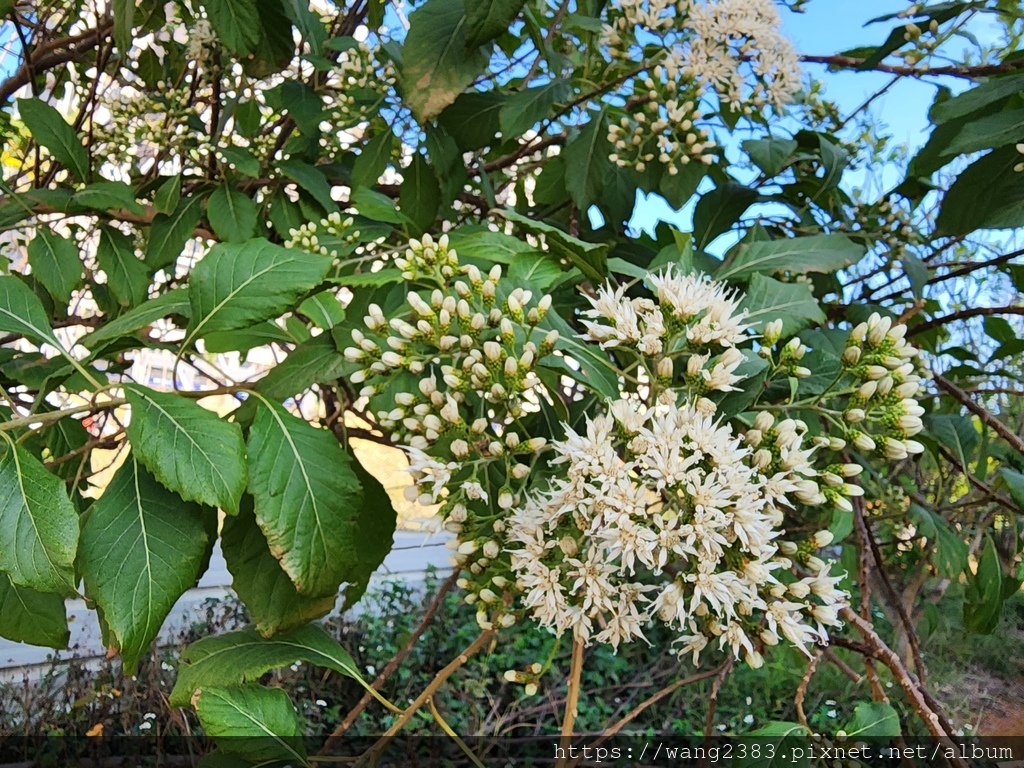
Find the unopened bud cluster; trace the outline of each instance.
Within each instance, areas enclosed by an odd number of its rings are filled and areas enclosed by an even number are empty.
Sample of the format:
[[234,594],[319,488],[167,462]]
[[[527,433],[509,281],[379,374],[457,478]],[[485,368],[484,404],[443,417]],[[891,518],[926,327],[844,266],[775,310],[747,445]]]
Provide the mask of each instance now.
[[335,66],[331,71],[327,83],[335,102],[330,111],[332,124],[337,127],[346,128],[367,120],[376,115],[379,109],[394,92],[396,77],[393,66],[388,62],[382,61],[378,49],[361,42],[359,44],[341,53]]
[[340,213],[334,211],[318,223],[310,222],[303,224],[298,228],[289,230],[289,237],[284,243],[284,247],[337,258],[348,255],[359,242],[360,232],[353,228],[353,217],[342,218]]
[[[407,449],[415,482],[408,495],[422,504],[441,504],[446,529],[454,533],[452,563],[467,569],[466,601],[479,604],[481,626],[506,625],[515,619],[503,610],[505,590],[512,580],[507,554],[503,553],[501,516],[520,503],[534,461],[547,440],[524,433],[523,417],[537,410],[539,397],[549,397],[536,373],[539,361],[553,352],[559,333],[540,329],[552,302],[547,295],[535,301],[530,291],[507,285],[499,265],[484,273],[474,265],[461,265],[445,234],[436,240],[427,234],[394,260],[408,282],[425,288],[409,292],[405,308],[396,316],[387,317],[379,306],[371,303],[364,321],[366,330],[354,330],[345,357],[366,367],[349,378],[363,387],[361,394],[371,399],[379,425]],[[455,459],[443,463],[433,456]]]
[[919,390],[921,378],[914,363],[919,351],[905,340],[906,326],[893,324],[892,319],[873,313],[867,321],[859,324],[851,332],[842,357],[843,368],[859,382],[843,413],[846,429],[845,440],[864,453],[876,453],[890,460],[901,460],[923,451],[922,443],[912,439],[924,428],[920,417],[925,413],[915,398]]

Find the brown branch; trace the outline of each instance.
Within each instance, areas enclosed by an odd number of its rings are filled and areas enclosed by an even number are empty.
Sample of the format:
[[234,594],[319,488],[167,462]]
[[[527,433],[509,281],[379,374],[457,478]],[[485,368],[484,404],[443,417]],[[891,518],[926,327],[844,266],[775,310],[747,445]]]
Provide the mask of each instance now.
[[[1001,421],[994,416],[987,410],[973,401],[966,392],[941,375],[934,374],[933,379],[938,386],[957,400],[970,411],[979,417],[981,421],[990,427],[1005,440],[1019,453],[1024,455],[1024,441]],[[1020,307],[1020,314],[1024,314],[1024,307]]]
[[[863,515],[863,506],[856,506],[854,510],[854,521],[858,536],[860,548],[860,554],[858,564],[858,581],[860,585],[860,614],[866,620],[870,620],[870,603],[871,599],[870,576],[870,548],[866,522]],[[888,702],[888,698],[882,685],[873,659],[864,656],[865,673],[875,701]],[[848,456],[844,455],[844,460],[849,460]]]
[[380,756],[390,739],[400,732],[420,709],[432,698],[445,682],[473,656],[489,643],[496,633],[495,629],[482,630],[478,637],[461,653],[437,674],[432,681],[424,690],[402,713],[391,727],[367,751],[364,755],[372,765],[377,762],[372,758]]
[[[460,572],[456,569],[443,584],[427,609],[420,623],[397,654],[391,659],[370,685],[372,689],[379,691],[383,685],[398,668],[431,623],[449,591],[454,587]],[[320,751],[320,754],[326,754],[338,747],[340,738],[354,723],[358,716],[374,698],[368,691],[331,734]]]
[[0,84],[0,104],[4,103],[22,87],[32,82],[34,77],[44,72],[80,58],[88,51],[96,47],[113,26],[113,20],[104,17],[95,28],[87,30],[79,34],[58,39],[39,46],[34,50],[31,65],[26,61],[9,77]]
[[574,639],[573,643],[569,675],[567,681],[567,693],[561,729],[560,747],[562,756],[556,761],[556,768],[562,768],[566,766],[567,756],[572,739],[573,731],[577,714],[583,664],[584,644],[581,639]]
[[948,314],[914,326],[908,329],[907,336],[913,336],[954,321],[967,319],[978,316],[1007,315],[1024,315],[1024,306],[1006,306],[1004,307],[973,307]]
[[[691,684],[720,674],[724,665],[717,668],[692,675],[674,682],[663,688],[642,702],[611,726],[603,731],[599,739],[587,746],[594,748],[600,745],[613,736],[619,733],[622,729],[650,707],[681,688]],[[568,766],[572,768],[580,761],[578,759]]]
[[967,65],[955,65],[939,67],[918,67],[902,65],[892,65],[881,63],[871,67],[862,67],[867,59],[840,55],[803,55],[800,60],[807,63],[823,64],[832,69],[847,69],[882,72],[908,77],[919,78],[933,76],[945,76],[972,79],[1013,72],[1024,69],[1024,61],[1018,60],[1008,61],[997,64]]
[[826,646],[824,650],[825,657],[842,672],[856,685],[860,685],[863,681],[863,676],[859,674],[840,658],[830,646]]
[[[932,277],[927,283],[930,284],[941,282],[968,274],[980,269],[998,265],[1004,263],[1020,256],[1024,255],[1024,249],[1022,249],[998,256],[983,262],[973,262],[959,267],[945,274]],[[938,268],[946,265],[934,265]],[[955,264],[958,262],[953,262],[950,264]]]
[[840,613],[842,618],[855,626],[864,639],[872,656],[888,667],[905,693],[913,710],[921,719],[933,737],[941,740],[945,744],[952,746],[949,736],[951,732],[942,715],[930,706],[922,692],[920,684],[906,668],[896,653],[892,651],[875,631],[871,624],[848,607],[844,607]]
[[[710,755],[710,747],[719,692],[735,661],[735,657],[731,653],[718,671],[711,689],[708,702],[708,710],[705,725],[705,730],[703,743],[705,756]],[[700,765],[704,768],[708,765],[707,758],[701,760]]]
[[808,687],[811,679],[819,664],[824,652],[820,648],[812,657],[797,689],[794,701],[799,722],[809,731],[811,730],[808,721],[803,705],[806,697]]
[[921,654],[920,647],[914,625],[906,611],[901,598],[894,587],[889,577],[882,554],[870,526],[864,513],[863,497],[854,497],[854,506],[863,523],[863,532],[876,565],[876,572],[903,625],[910,648],[915,670],[923,685],[926,681],[926,669]]

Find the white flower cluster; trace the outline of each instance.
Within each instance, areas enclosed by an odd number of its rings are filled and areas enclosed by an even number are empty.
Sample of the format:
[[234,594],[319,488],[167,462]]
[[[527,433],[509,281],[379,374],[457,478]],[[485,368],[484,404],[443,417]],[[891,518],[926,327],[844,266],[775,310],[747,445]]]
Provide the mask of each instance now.
[[883,318],[874,312],[866,322],[861,323],[852,330],[842,357],[843,366],[862,382],[842,415],[847,425],[846,439],[862,452],[876,452],[890,460],[901,460],[924,451],[922,444],[912,438],[924,428],[921,418],[925,411],[914,398],[919,391],[921,378],[914,363],[919,351],[906,341],[906,325],[894,325],[890,318]]
[[204,64],[217,40],[217,37],[208,19],[198,19],[193,27],[189,32],[186,53],[188,59],[200,65]]
[[[634,166],[642,174],[653,161],[665,166],[668,175],[677,175],[681,167],[695,161],[709,166],[717,156],[711,151],[715,145],[706,128],[694,125],[703,116],[692,99],[669,98],[662,103],[655,79],[648,77],[642,82],[649,100],[646,107],[650,117],[641,110],[621,118],[618,124],[612,123],[609,127],[607,138],[614,148],[609,159],[620,167]],[[661,79],[661,65],[655,68],[654,77]],[[669,81],[664,88],[674,91],[674,81]]]
[[332,212],[318,224],[313,222],[303,223],[298,229],[289,229],[289,237],[284,243],[285,248],[302,250],[323,255],[339,256],[359,242],[360,232],[353,228],[354,220],[351,216],[343,219],[339,212]]
[[[806,558],[814,575],[798,581],[788,572],[794,563],[778,549],[784,510],[800,492],[801,478],[794,469],[770,472],[732,429],[691,404],[661,404],[649,409],[634,399],[611,402],[608,412],[588,421],[584,435],[567,428],[566,440],[554,443],[557,463],[566,467],[547,492],[534,494],[508,521],[508,541],[522,601],[537,622],[559,634],[570,630],[576,639],[617,645],[643,636],[644,626],[656,618],[678,630],[682,653],[692,653],[695,665],[707,644],[716,643],[756,667],[762,664],[761,649],[784,638],[808,654],[808,644],[828,641],[827,626],[838,626],[837,610],[847,595],[834,586],[840,579],[829,575],[830,566],[815,558]],[[826,532],[813,543],[829,543]]]
[[329,76],[327,85],[333,93],[335,101],[331,123],[338,127],[350,127],[371,118],[385,99],[393,92],[397,77],[392,65],[381,61],[378,49],[361,41],[357,46],[342,52]]
[[681,275],[670,266],[647,279],[658,301],[643,297],[633,298],[626,297],[626,285],[614,289],[610,284],[598,289],[596,297],[590,299],[591,309],[584,311],[586,338],[599,343],[604,348],[628,346],[636,349],[649,365],[648,377],[667,382],[673,379],[677,365],[685,363],[685,378],[690,395],[702,395],[709,391],[731,391],[741,378],[734,373],[746,358],[736,347],[752,338],[748,325],[743,322],[746,312],[739,310],[740,297],[734,290],[705,276]]
[[781,22],[772,0],[619,0],[610,7],[602,39],[610,57],[631,67],[650,56],[649,45],[661,46],[656,65],[632,78],[632,95],[627,101],[624,116],[610,126],[607,138],[614,148],[609,159],[621,167],[633,166],[641,173],[654,161],[666,167],[668,175],[676,175],[687,163],[713,164],[715,143],[707,128],[697,125],[703,116],[699,104],[709,89],[716,93],[721,106],[750,117],[770,106],[777,108],[790,101],[800,86],[799,59],[790,41],[780,33]]
[[541,383],[535,372],[536,361],[552,352],[558,335],[555,331],[545,333],[537,329],[551,303],[548,295],[531,307],[532,293],[517,287],[501,300],[496,293],[502,270],[497,265],[485,277],[475,265],[460,266],[456,252],[449,248],[446,234],[436,242],[427,234],[421,241],[412,240],[404,256],[395,260],[407,280],[439,286],[428,291],[408,293],[406,317],[386,318],[379,306],[371,304],[364,321],[369,333],[354,329],[352,336],[355,345],[344,352],[347,360],[368,365],[349,379],[355,383],[368,383],[362,393],[369,397],[385,389],[389,377],[405,372],[418,378],[416,392],[395,392],[393,408],[377,412],[380,425],[391,432],[394,439],[420,450],[442,439],[456,458],[463,459],[472,454],[489,457],[534,451],[538,446],[519,436],[512,426]]
[[715,90],[722,102],[728,104],[732,110],[749,114],[769,106],[779,109],[790,100],[801,85],[799,58],[790,40],[780,32],[781,22],[774,0],[691,0],[687,5],[687,26],[693,35],[682,52],[680,64],[691,76]]
[[[571,632],[576,640],[617,645],[643,637],[653,621],[674,629],[681,650],[697,663],[704,648],[726,650],[755,667],[763,663],[763,651],[784,639],[808,654],[813,643],[826,643],[846,597],[830,564],[816,554],[833,539],[827,530],[791,541],[784,526],[803,519],[802,506],[849,511],[862,489],[852,481],[863,468],[835,457],[850,441],[866,451],[864,423],[880,438],[880,455],[895,459],[919,449],[909,437],[920,427],[920,409],[912,399],[917,382],[903,330],[876,316],[853,331],[838,379],[854,384],[830,395],[843,401],[842,410],[821,410],[822,425],[830,421],[844,436],[812,436],[808,423],[760,403],[743,419],[715,404],[744,379],[740,365],[759,362],[748,349],[755,338],[736,290],[703,276],[682,274],[671,266],[647,278],[648,296],[628,286],[598,288],[583,314],[584,338],[612,354],[622,369],[618,398],[556,429],[525,405],[550,403],[560,394],[540,383],[535,361],[551,353],[571,355],[571,348],[557,349],[557,334],[535,343],[548,298],[528,310],[529,292],[506,287],[498,268],[485,278],[474,266],[461,266],[445,240],[425,237],[396,261],[408,281],[436,286],[426,297],[410,293],[411,316],[388,319],[373,305],[347,357],[370,366],[352,379],[370,383],[362,395],[391,398],[390,410],[377,410],[380,425],[406,443],[415,482],[407,496],[425,505],[439,504],[452,539],[452,564],[466,570],[459,582],[482,627],[507,626],[527,615],[555,633]],[[783,323],[768,323],[758,355],[768,358],[772,373],[805,378],[811,372],[798,364],[807,350],[797,338],[779,348]],[[537,430],[556,438],[549,445]]]

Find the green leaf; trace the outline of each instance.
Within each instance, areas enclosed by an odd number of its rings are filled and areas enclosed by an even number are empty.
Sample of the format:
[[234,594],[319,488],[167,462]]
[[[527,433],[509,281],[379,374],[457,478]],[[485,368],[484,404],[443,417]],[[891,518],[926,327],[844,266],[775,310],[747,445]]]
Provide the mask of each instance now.
[[850,161],[849,154],[841,147],[822,136],[818,135],[822,163],[825,173],[817,194],[838,187],[845,169]]
[[320,55],[327,37],[327,30],[317,15],[311,11],[309,0],[283,0],[284,13],[291,19],[314,55]]
[[208,541],[204,517],[216,514],[195,504],[187,503],[163,486],[139,464],[134,454],[130,454],[87,515],[82,529],[80,567],[88,595],[102,610],[105,623],[116,639],[127,674],[133,674],[139,660],[147,651],[171,609],[184,592],[196,583],[205,559]]
[[515,21],[527,0],[471,0],[467,7],[467,21],[466,44],[467,48],[477,48],[507,32]]
[[137,202],[135,192],[129,185],[123,182],[102,181],[91,184],[78,191],[71,199],[71,203],[85,206],[91,209],[104,212],[109,210],[122,208],[134,214],[141,215],[145,212],[143,207]]
[[591,111],[589,121],[572,140],[567,143],[562,153],[566,162],[565,179],[566,188],[573,200],[582,211],[587,211],[590,206],[598,202],[604,189],[605,172],[610,165],[609,155],[610,147],[607,136],[606,117],[606,106],[595,112]]
[[882,702],[862,702],[856,705],[853,718],[844,729],[849,739],[872,737],[894,737],[902,735],[898,713],[889,704]]
[[343,373],[345,366],[345,360],[328,334],[322,334],[297,345],[284,360],[272,368],[257,384],[257,390],[274,400],[280,401],[304,391],[316,383],[328,383],[336,381]]
[[174,264],[183,251],[186,243],[194,237],[195,231],[202,217],[202,195],[194,194],[180,199],[170,215],[160,214],[155,216],[151,228],[145,261],[151,270],[158,270]]
[[499,122],[502,133],[506,139],[518,137],[548,116],[554,104],[566,101],[572,93],[569,80],[559,78],[543,85],[522,90],[511,96],[501,110],[499,117]]
[[[773,721],[745,735],[754,741],[752,745],[761,746],[756,751],[748,747],[744,752],[744,757],[737,757],[733,764],[737,768],[806,768],[811,762],[806,756],[806,752],[797,752],[791,748],[805,745],[809,731],[803,726],[797,723]],[[770,747],[764,743],[769,741]]]
[[328,212],[337,210],[337,205],[331,196],[331,187],[324,175],[314,166],[295,159],[288,159],[277,163],[276,167],[287,177],[308,193]]
[[219,244],[214,246],[192,271],[189,288],[192,311],[186,344],[206,333],[244,328],[264,320],[276,318],[296,305],[301,297],[321,283],[331,266],[330,258],[302,251],[287,249],[263,239],[256,239],[242,244]]
[[238,172],[251,178],[258,178],[260,173],[260,166],[259,162],[249,150],[239,147],[221,147],[217,149],[217,154],[222,158],[224,162],[235,168]]
[[1013,170],[1022,158],[1013,145],[995,150],[979,159],[962,172],[944,196],[936,222],[936,236],[961,236],[980,229],[999,229],[1019,227],[1024,223],[1024,174]]
[[131,238],[110,226],[102,226],[100,230],[100,235],[96,253],[96,257],[100,267],[106,274],[108,285],[112,294],[121,306],[130,308],[143,303],[146,299],[150,282],[148,270],[143,262],[135,254],[134,245]]
[[392,199],[376,191],[363,187],[355,191],[351,197],[351,202],[354,203],[359,214],[375,221],[391,223],[400,225],[409,223],[407,217],[396,208],[395,203]]
[[457,251],[461,258],[467,257],[502,264],[511,264],[517,255],[534,253],[537,249],[517,237],[483,227],[470,225],[452,230],[449,234],[449,247]]
[[338,297],[333,291],[327,290],[314,295],[302,302],[299,307],[299,312],[308,318],[316,326],[322,330],[327,330],[344,320],[345,312],[340,303]]
[[356,158],[352,172],[352,187],[371,187],[376,184],[379,178],[384,172],[390,162],[394,147],[395,137],[389,128],[374,137],[362,147],[360,154]]
[[337,285],[353,287],[378,287],[403,281],[401,270],[388,268],[376,271],[328,278],[328,282]]
[[910,503],[909,514],[916,523],[920,534],[928,538],[932,545],[932,562],[940,576],[950,579],[957,579],[967,566],[969,559],[969,549],[962,537],[949,527],[948,523],[936,513],[915,503]]
[[177,206],[180,199],[181,185],[181,175],[178,174],[169,178],[159,186],[154,194],[154,208],[158,213],[167,214],[171,214]]
[[266,688],[256,683],[236,688],[225,689],[205,686],[197,691],[193,702],[204,733],[214,738],[221,751],[263,764],[276,761],[296,762],[300,765],[307,765],[305,748],[302,738],[303,732],[291,701],[285,691],[278,688]]
[[349,678],[361,680],[357,666],[351,656],[319,626],[307,625],[299,629],[267,640],[252,628],[206,637],[189,645],[182,653],[176,682],[169,698],[171,706],[187,706],[196,689],[209,686],[232,687],[257,680],[271,670],[288,666],[299,661],[334,671]]
[[46,470],[43,465],[23,448],[3,440],[4,453],[0,462],[0,571],[6,572],[14,584],[44,592],[67,594],[73,593],[75,583],[73,565],[79,534],[78,515],[67,494],[64,482]]
[[487,146],[496,144],[496,136],[500,129],[500,114],[509,97],[505,93],[494,91],[463,93],[438,116],[438,122],[456,143],[459,150],[466,151],[475,151]]
[[487,66],[490,57],[478,47],[467,50],[466,37],[467,20],[463,0],[430,0],[416,9],[409,17],[409,27],[402,50],[401,83],[405,103],[409,106],[417,120],[425,122],[435,117],[455,100]]
[[112,7],[112,12],[114,20],[114,36],[116,45],[122,57],[126,59],[133,41],[133,31],[136,0],[113,0]]
[[576,331],[561,317],[553,310],[549,310],[539,327],[545,330],[555,330],[559,332],[559,343],[579,365],[575,367],[567,365],[563,358],[552,355],[542,359],[542,367],[556,370],[561,374],[568,376],[605,398],[616,399],[619,395],[619,385],[617,369],[611,363],[602,351],[594,345],[583,342]]
[[751,276],[749,287],[739,307],[748,311],[745,322],[752,324],[759,330],[763,330],[763,324],[781,318],[783,325],[782,333],[784,337],[795,334],[811,324],[822,324],[826,322],[826,316],[806,283],[784,283],[769,277],[756,273]]
[[235,243],[245,242],[254,234],[258,216],[258,207],[249,197],[226,183],[218,187],[209,198],[207,204],[207,217],[215,233],[223,240]]
[[760,195],[756,190],[733,182],[728,182],[703,195],[694,209],[693,232],[695,250],[702,251],[718,236],[730,230],[748,208],[759,199]]
[[220,41],[231,52],[241,56],[253,52],[260,36],[258,11],[254,0],[205,0],[203,4],[210,22]]
[[82,266],[77,245],[70,240],[56,235],[47,227],[41,227],[36,230],[36,235],[28,245],[28,259],[34,275],[59,304],[66,306],[70,300],[72,293],[82,282]]
[[966,154],[1016,143],[1024,139],[1024,109],[1019,109],[1001,112],[975,120],[966,124],[961,131],[942,152],[943,157]]
[[529,218],[509,209],[495,211],[505,219],[512,222],[531,234],[543,237],[550,252],[558,258],[567,260],[579,268],[587,277],[600,282],[605,279],[607,272],[607,253],[610,245],[602,243],[588,243],[578,239],[555,227]]
[[331,431],[319,429],[290,414],[281,406],[262,398],[248,440],[250,491],[254,497],[256,517],[273,553],[303,595],[320,596],[336,593],[356,557],[356,517],[361,501],[360,485],[350,466],[349,458]]
[[963,607],[965,628],[970,632],[981,634],[990,634],[998,627],[1003,601],[1003,572],[999,556],[991,537],[987,537],[986,546],[979,558],[976,572],[972,574],[968,568],[966,588]]
[[951,120],[969,115],[989,105],[1024,91],[1024,73],[1015,73],[1007,76],[991,79],[942,102],[937,102],[931,109],[929,115],[933,123],[940,124]]
[[285,112],[292,118],[303,133],[310,136],[319,135],[320,125],[324,118],[324,104],[322,95],[304,83],[296,80],[286,79],[274,88],[264,91],[264,98],[269,106],[279,112]]
[[21,334],[37,343],[57,343],[50,327],[46,312],[39,299],[23,281],[13,276],[0,276],[0,332]]
[[966,471],[969,467],[969,463],[980,441],[980,436],[972,420],[968,417],[957,414],[940,414],[926,416],[927,434],[950,451]]
[[414,222],[420,231],[425,231],[433,224],[439,210],[441,193],[437,178],[422,154],[417,153],[403,173],[404,178],[400,188],[400,203],[402,212]]
[[34,140],[47,149],[54,158],[81,180],[87,180],[90,171],[87,153],[74,129],[55,108],[36,98],[22,98],[17,100],[19,116],[29,130]]
[[31,588],[15,585],[6,573],[0,572],[0,636],[12,641],[60,649],[68,647],[69,633],[64,598],[57,594],[40,592]]
[[761,240],[751,243],[741,244],[733,257],[721,266],[714,275],[716,279],[743,280],[756,272],[767,273],[781,272],[802,273],[815,272],[830,273],[858,262],[865,254],[864,246],[854,242],[844,235],[835,234],[773,240]]
[[380,482],[356,460],[352,465],[363,491],[362,503],[357,520],[359,543],[356,553],[357,557],[346,576],[345,600],[343,610],[347,610],[360,599],[368,587],[371,576],[383,562],[393,547],[393,538],[397,523],[397,513],[386,490]]
[[218,507],[228,514],[236,514],[247,480],[244,446],[240,426],[224,421],[198,404],[172,393],[160,393],[135,384],[126,387],[126,395],[131,408],[131,419],[126,431],[134,453],[146,468],[166,487],[182,496],[185,500]]
[[[509,279],[519,281],[524,288],[542,291],[548,290],[557,280],[563,276],[564,272],[558,261],[548,254],[533,252],[532,253],[516,254],[507,273]],[[640,277],[646,276],[645,271]]]
[[262,78],[278,73],[288,65],[295,53],[295,45],[292,22],[284,13],[281,0],[255,0],[257,15],[255,22],[258,38],[253,55],[245,59],[243,66],[246,73],[253,77]]
[[1000,473],[1006,484],[1012,497],[1019,507],[1024,511],[1024,474],[1011,469],[1007,467],[1000,467]]
[[83,338],[81,343],[88,349],[97,349],[103,344],[133,333],[163,318],[175,315],[181,315],[188,317],[191,312],[191,306],[188,296],[188,289],[181,288],[172,290],[146,302],[105,324]]
[[906,250],[901,257],[901,261],[915,297],[921,298],[930,278],[930,271],[927,265],[918,257]]
[[225,561],[233,577],[232,588],[245,605],[257,631],[266,637],[301,626],[330,612],[335,606],[336,598],[333,594],[317,598],[301,596],[290,579],[270,552],[266,539],[256,522],[252,507],[252,498],[246,495],[243,499],[239,515],[223,520],[222,544]]
[[743,150],[747,152],[751,159],[763,172],[767,178],[771,178],[781,173],[798,148],[798,142],[792,139],[782,139],[771,137],[767,137],[763,139],[752,139],[743,141],[741,145]]
[[232,351],[247,352],[253,348],[260,347],[273,343],[286,344],[296,343],[297,339],[292,336],[287,330],[275,322],[267,321],[242,329],[205,334],[203,340],[204,350],[215,354]]

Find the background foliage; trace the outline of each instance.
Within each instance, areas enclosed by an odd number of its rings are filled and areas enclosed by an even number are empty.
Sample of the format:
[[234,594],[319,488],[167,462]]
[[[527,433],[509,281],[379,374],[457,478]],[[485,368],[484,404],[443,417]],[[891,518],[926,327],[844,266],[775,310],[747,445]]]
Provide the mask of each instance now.
[[[174,602],[202,573],[218,537],[257,632],[269,638],[328,613],[340,588],[351,605],[389,548],[396,517],[388,497],[352,451],[352,438],[385,442],[342,354],[371,301],[393,311],[406,296],[401,273],[390,261],[414,237],[446,230],[463,260],[505,273],[555,297],[552,313],[569,338],[582,302],[577,287],[637,277],[669,262],[706,272],[746,290],[745,305],[758,320],[780,319],[810,347],[800,394],[825,386],[841,363],[828,328],[855,325],[874,311],[905,323],[933,369],[923,453],[864,479],[866,503],[814,523],[830,528],[865,620],[878,623],[904,659],[914,687],[928,684],[919,644],[939,625],[937,605],[948,591],[962,606],[965,630],[991,633],[1021,580],[1019,515],[1024,496],[1020,395],[1023,266],[1015,231],[1024,216],[1021,15],[1016,2],[996,1],[920,3],[879,22],[881,45],[807,62],[936,81],[930,140],[913,158],[895,152],[862,111],[841,116],[810,79],[787,110],[740,110],[708,94],[697,119],[717,143],[672,174],[663,162],[617,162],[610,126],[634,125],[646,104],[644,74],[666,51],[652,38],[634,60],[609,55],[601,28],[618,6],[595,2],[433,0],[397,7],[375,0],[322,7],[278,0],[171,3],[8,2],[0,5],[18,60],[0,84],[5,136],[0,220],[9,267],[0,280],[0,438],[0,636],[58,648],[68,641],[62,598],[82,593],[99,611],[109,645],[134,669]],[[284,654],[248,669],[241,662],[205,695],[250,697],[287,732],[295,712],[272,691],[239,684],[299,658]],[[653,236],[630,229],[638,193],[661,195],[674,208],[693,205],[691,233],[660,226]],[[163,350],[173,359],[171,386],[154,388],[131,379],[132,361],[143,350]],[[224,375],[223,356],[269,346],[278,362],[259,379]],[[313,634],[307,645],[339,673],[360,676],[336,642]],[[893,180],[877,198],[854,194],[859,173]],[[208,731],[233,727],[229,710],[203,716]],[[113,449],[120,467],[108,482],[97,457]],[[995,44],[979,44],[972,30],[981,22],[997,30]],[[886,694],[875,684],[858,695],[883,702]],[[600,376],[585,382],[603,395]],[[179,387],[185,370],[196,389]]]

